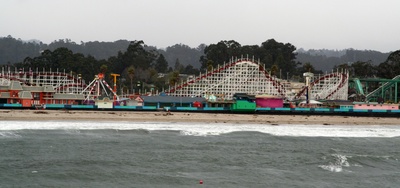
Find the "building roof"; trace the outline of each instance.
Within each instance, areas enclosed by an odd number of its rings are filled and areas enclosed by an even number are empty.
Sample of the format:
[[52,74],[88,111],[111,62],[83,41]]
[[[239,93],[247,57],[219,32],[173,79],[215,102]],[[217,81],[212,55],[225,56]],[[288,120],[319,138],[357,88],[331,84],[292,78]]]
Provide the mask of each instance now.
[[167,96],[141,96],[141,97],[145,103],[192,103],[196,101],[201,102],[206,102],[206,99],[201,97],[185,97]]
[[20,91],[18,94],[19,98],[22,99],[33,99],[32,95],[30,91]]
[[254,96],[257,98],[261,98],[276,99],[281,99],[283,98],[279,96],[269,95],[258,95]]
[[241,100],[246,99],[246,100],[248,99],[253,100],[257,98],[253,95],[251,95],[244,93],[236,93],[232,96],[235,98],[237,99],[235,100]]
[[64,100],[83,100],[85,99],[83,94],[74,94],[60,93],[56,93],[53,95],[53,99]]
[[353,105],[353,102],[348,100],[323,100],[325,101],[320,101],[323,102],[324,104],[328,104],[343,105]]
[[0,92],[0,98],[10,98],[10,93],[8,92]]
[[23,89],[19,81],[11,81],[9,88],[9,90],[23,90]]
[[9,89],[9,86],[7,85],[0,85],[0,90],[4,91]]
[[[309,100],[308,103],[311,104],[323,104],[321,102],[314,100]],[[307,102],[308,101],[304,101],[300,102],[300,104],[306,104]]]
[[39,86],[22,86],[23,90],[25,91],[42,92],[43,91],[43,87]]
[[55,92],[54,88],[52,86],[46,85],[45,87],[44,85],[43,91],[46,92]]

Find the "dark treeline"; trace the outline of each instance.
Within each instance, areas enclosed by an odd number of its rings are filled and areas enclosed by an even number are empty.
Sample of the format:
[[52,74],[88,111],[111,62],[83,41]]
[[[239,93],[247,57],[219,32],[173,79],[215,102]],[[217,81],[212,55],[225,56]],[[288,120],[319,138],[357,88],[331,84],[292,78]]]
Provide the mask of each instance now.
[[[37,57],[45,50],[49,50],[53,51],[58,48],[65,47],[75,53],[80,53],[86,56],[89,55],[98,60],[107,59],[118,54],[118,52],[125,52],[130,43],[128,40],[120,40],[112,42],[101,42],[97,41],[89,42],[81,42],[78,44],[68,39],[55,40],[49,44],[45,44],[39,41],[24,41],[8,36],[6,37],[0,37],[0,65],[7,64],[12,64],[21,62],[27,57]],[[334,67],[344,63],[357,62],[357,61],[370,62],[374,65],[378,65],[386,60],[390,53],[382,53],[377,51],[348,49],[342,50],[329,50],[325,49],[315,50],[305,50],[300,48],[295,51],[296,53],[295,61],[304,63],[309,62],[316,70],[327,71],[331,71]],[[200,57],[204,55],[204,50],[207,45],[201,44],[196,49],[183,44],[177,44],[163,49],[158,49],[155,47],[145,45],[145,50],[154,50],[161,54],[163,54],[170,67],[174,67],[177,61],[184,66],[191,65],[195,68],[200,68],[204,62],[199,61]],[[252,51],[254,47],[258,47],[258,45],[239,47],[243,49],[241,55],[247,55]],[[230,49],[236,48],[239,43],[231,44],[224,45],[228,45]],[[224,46],[222,43],[218,43],[217,46]]]
[[[37,71],[47,70],[45,71],[57,71],[69,73],[81,77],[87,83],[94,79],[94,75],[101,73],[105,73],[107,81],[111,83],[111,73],[115,73],[120,74],[118,81],[119,86],[125,90],[142,89],[155,89],[162,90],[178,82],[180,78],[179,74],[198,74],[200,71],[190,64],[184,65],[179,59],[180,55],[175,60],[174,65],[170,66],[166,57],[162,54],[166,52],[152,47],[146,46],[143,41],[131,41],[124,50],[117,51],[115,55],[111,56],[106,59],[98,59],[91,55],[86,55],[82,53],[76,53],[66,47],[59,47],[54,50],[46,49],[41,49],[39,55],[31,57],[26,57],[20,62],[11,64],[10,62],[2,66],[12,70]],[[167,51],[179,48],[187,48],[187,46],[182,45],[166,48]],[[200,56],[199,54],[196,61],[199,62]],[[185,62],[188,59],[182,58]]]
[[[40,56],[43,51],[48,50],[53,51],[59,48],[67,48],[75,53],[80,53],[86,56],[89,55],[98,60],[107,59],[118,54],[118,52],[122,52],[126,51],[130,43],[128,40],[120,40],[112,42],[101,42],[97,41],[89,42],[82,42],[78,44],[68,39],[62,39],[54,41],[49,44],[45,44],[39,41],[24,41],[20,39],[16,39],[11,36],[0,37],[0,65],[22,62],[27,57],[35,57]],[[174,66],[177,59],[185,66],[190,64],[196,68],[200,68],[199,60],[203,53],[206,44],[202,44],[197,48],[190,48],[189,46],[181,44],[177,44],[163,49],[158,49],[155,47],[144,45],[145,50],[153,50],[157,51],[164,56],[171,67]]]
[[390,53],[382,53],[377,51],[367,50],[363,50],[365,51],[351,49],[341,50],[325,50],[327,49],[319,50],[310,50],[306,51],[302,49],[297,50],[298,54],[296,60],[300,62],[308,62],[313,65],[315,69],[324,71],[331,71],[333,67],[346,63],[350,63],[359,61],[364,62],[369,62],[374,65],[378,65],[383,62],[387,59]]
[[201,69],[204,70],[210,70],[215,67],[229,61],[233,56],[233,58],[238,57],[239,58],[243,56],[246,57],[253,58],[263,64],[270,73],[272,75],[278,76],[284,78],[288,75],[298,75],[299,72],[302,71],[301,63],[295,61],[296,57],[296,47],[289,43],[282,43],[278,42],[273,39],[271,39],[264,42],[260,45],[245,45],[243,46],[237,42],[233,40],[227,41],[221,41],[216,44],[211,44],[207,46],[204,50],[204,54],[200,60],[202,64]]
[[147,45],[142,41],[131,41],[121,40],[113,42],[90,42],[77,44],[67,39],[55,41],[49,44],[44,44],[40,42],[27,42],[9,37],[0,38],[0,64],[8,67],[27,70],[58,70],[82,76],[87,82],[93,80],[93,76],[101,72],[107,76],[108,81],[112,81],[109,74],[114,73],[121,74],[118,81],[119,86],[130,91],[139,87],[156,89],[161,90],[180,81],[180,74],[189,74],[194,75],[215,68],[225,62],[229,62],[232,57],[239,57],[243,56],[253,58],[265,66],[267,71],[271,74],[284,79],[289,78],[295,80],[300,80],[303,73],[309,71],[315,73],[321,73],[335,69],[348,69],[352,77],[371,77],[392,78],[400,73],[400,51],[396,51],[390,54],[386,54],[375,51],[362,51],[351,49],[342,51],[320,50],[312,50],[306,51],[301,49],[297,50],[295,46],[289,43],[283,43],[270,39],[258,45],[242,45],[234,40],[224,41],[209,45],[201,44],[196,49],[183,44],[178,44],[162,49]]

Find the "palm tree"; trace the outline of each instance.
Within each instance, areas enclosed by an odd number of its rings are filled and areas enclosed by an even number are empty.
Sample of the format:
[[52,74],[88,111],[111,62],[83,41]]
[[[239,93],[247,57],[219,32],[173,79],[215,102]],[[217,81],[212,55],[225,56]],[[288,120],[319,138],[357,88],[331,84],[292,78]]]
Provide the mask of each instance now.
[[303,64],[303,68],[305,72],[309,72],[314,73],[315,72],[315,68],[311,64],[310,62],[305,62],[307,63]]
[[277,76],[277,74],[279,70],[279,69],[278,65],[274,64],[273,66],[272,64],[270,71],[271,69],[270,74],[273,76]]
[[104,64],[102,66],[101,64],[100,71],[101,73],[105,74],[107,72],[108,68],[108,66]]
[[128,77],[129,75],[130,81],[131,91],[133,91],[133,84],[134,74],[135,70],[133,66],[130,66],[127,71],[128,73]]
[[170,86],[174,86],[177,82],[178,84],[179,78],[179,72],[177,71],[175,71],[171,73],[170,74],[169,82]]

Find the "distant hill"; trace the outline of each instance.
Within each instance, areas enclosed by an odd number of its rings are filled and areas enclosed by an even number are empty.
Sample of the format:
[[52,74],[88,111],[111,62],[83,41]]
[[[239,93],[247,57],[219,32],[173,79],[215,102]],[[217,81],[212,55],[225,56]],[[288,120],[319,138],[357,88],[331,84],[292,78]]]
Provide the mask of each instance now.
[[[47,49],[52,51],[61,47],[65,47],[76,53],[81,53],[85,55],[90,55],[98,60],[107,59],[118,54],[118,52],[125,52],[131,41],[125,40],[120,40],[112,42],[101,42],[97,41],[76,43],[68,39],[60,39],[49,44],[45,44],[38,40],[32,40],[24,41],[20,39],[16,39],[10,36],[0,38],[0,65],[8,64],[12,64],[25,61],[23,60],[28,57],[32,58],[39,56],[41,52]],[[163,54],[166,58],[170,67],[173,67],[178,58],[181,64],[185,66],[189,64],[196,68],[200,68],[201,65],[199,61],[201,55],[202,57],[205,46],[204,43],[197,48],[192,48],[183,44],[177,44],[161,50],[151,46],[146,46],[146,50],[152,50],[156,51],[160,54]]]
[[175,63],[178,59],[181,64],[185,66],[189,65],[189,64],[193,66],[195,68],[201,68],[200,57],[205,54],[204,53],[205,44],[199,45],[199,47],[197,48],[192,48],[186,45],[182,44],[178,44],[168,47],[164,50],[160,49],[159,53],[163,54],[168,62],[170,67],[173,67]]
[[311,49],[313,50],[305,50],[300,48],[297,52],[296,60],[302,63],[306,63],[308,62],[313,65],[316,70],[321,70],[324,72],[328,71],[332,71],[333,67],[341,64],[354,62],[361,61],[365,62],[370,61],[374,65],[378,65],[386,60],[391,53],[384,53],[376,51],[368,50],[357,50],[353,49],[337,50],[329,50],[325,49],[317,50]]
[[[0,37],[0,65],[23,62],[25,58],[29,57],[33,58],[39,56],[41,52],[47,49],[54,50],[61,47],[65,47],[76,53],[81,53],[85,55],[90,55],[98,60],[107,59],[118,54],[118,52],[125,52],[130,43],[128,40],[120,40],[112,42],[102,42],[96,41],[76,43],[68,39],[62,39],[54,41],[49,44],[45,44],[38,40],[34,40],[24,41],[20,39],[16,39],[10,36],[5,37]],[[390,53],[382,53],[377,51],[348,49],[342,50],[314,49],[308,50],[300,49],[296,50],[298,54],[296,58],[297,62],[305,63],[309,62],[316,70],[331,71],[334,66],[345,63],[360,61],[371,61],[373,65],[378,65],[386,60]],[[191,65],[195,68],[200,68],[202,64],[198,61],[204,53],[205,44],[201,44],[196,48],[192,48],[184,44],[176,44],[163,49],[157,49],[156,47],[146,46],[146,50],[152,50],[164,55],[170,67],[173,67],[176,61],[185,66]]]
[[0,65],[7,64],[12,64],[23,61],[26,57],[35,57],[39,55],[42,49],[41,45],[35,42],[31,42],[23,41],[20,39],[15,39],[10,36],[0,38]]

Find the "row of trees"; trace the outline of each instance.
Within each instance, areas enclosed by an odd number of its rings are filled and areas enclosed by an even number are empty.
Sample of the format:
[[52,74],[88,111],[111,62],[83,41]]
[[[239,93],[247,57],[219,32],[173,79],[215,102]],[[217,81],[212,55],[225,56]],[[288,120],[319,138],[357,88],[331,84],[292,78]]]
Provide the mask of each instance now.
[[229,61],[232,57],[241,57],[242,55],[250,57],[260,61],[269,71],[272,75],[281,76],[282,78],[282,73],[287,74],[293,75],[297,75],[299,70],[299,66],[301,63],[295,61],[297,53],[295,53],[296,47],[289,43],[284,44],[276,41],[273,38],[262,43],[260,46],[256,45],[248,45],[242,46],[237,42],[233,40],[227,41],[221,41],[216,44],[212,44],[208,46],[204,49],[204,56],[202,56],[200,60],[202,64],[201,69],[203,70],[208,69],[208,70]]
[[[112,42],[101,42],[97,41],[87,42],[82,42],[78,44],[68,39],[55,40],[48,45],[36,40],[24,41],[20,39],[16,39],[11,36],[0,37],[0,65],[7,64],[12,64],[22,62],[27,57],[35,57],[40,56],[43,51],[48,50],[53,51],[59,48],[67,48],[74,53],[79,53],[87,56],[89,55],[98,60],[107,59],[116,55],[120,52],[125,52],[130,44],[130,41],[126,40],[120,40]],[[177,60],[184,66],[191,65],[195,68],[200,68],[199,58],[202,55],[206,44],[201,44],[196,49],[183,44],[175,44],[164,49],[160,49],[156,47],[145,45],[143,46],[146,51],[156,51],[164,56],[170,67],[173,67]]]
[[[54,51],[46,50],[42,52],[40,56],[25,58],[23,62],[14,65],[19,68],[29,69],[64,70],[75,74],[79,74],[86,80],[92,80],[94,75],[100,72],[108,74],[115,73],[121,74],[121,78],[122,84],[126,86],[131,90],[135,87],[134,83],[139,82],[147,83],[159,89],[165,88],[178,82],[181,74],[190,74],[197,75],[200,71],[205,71],[225,62],[228,62],[231,57],[239,56],[245,54],[256,58],[267,67],[271,74],[282,77],[282,73],[293,76],[303,70],[299,63],[294,61],[296,56],[295,52],[296,48],[289,43],[283,44],[272,39],[265,42],[260,46],[241,46],[237,41],[222,41],[218,43],[203,47],[205,55],[198,57],[201,63],[200,69],[195,68],[192,64],[183,65],[177,58],[173,66],[169,66],[165,56],[156,49],[147,47],[143,41],[135,41],[131,42],[125,51],[119,51],[117,55],[111,57],[106,60],[98,60],[94,57],[90,55],[84,55],[80,53],[73,53],[69,48],[58,48]],[[176,46],[171,49],[178,48]]]
[[374,65],[378,65],[383,62],[387,59],[390,53],[384,53],[376,51],[368,50],[361,51],[361,50],[348,49],[339,51],[335,50],[310,50],[306,51],[302,49],[297,50],[298,54],[295,60],[302,62],[308,62],[316,68],[316,69],[324,71],[331,71],[333,67],[344,63],[361,62],[368,62]]
[[[13,66],[27,70],[43,69],[55,71],[57,70],[62,71],[71,72],[76,75],[80,74],[88,82],[92,80],[93,76],[101,72],[108,76],[112,73],[116,73],[121,74],[118,84],[126,89],[131,91],[137,87],[135,83],[139,82],[144,84],[144,88],[153,88],[161,90],[180,81],[180,74],[192,74],[196,75],[201,71],[205,71],[229,61],[233,57],[248,56],[260,61],[272,75],[283,78],[301,78],[302,73],[306,72],[323,73],[319,70],[316,70],[310,62],[303,63],[296,60],[296,47],[289,43],[282,43],[271,39],[264,42],[260,45],[242,45],[233,40],[220,42],[206,46],[199,46],[198,50],[204,50],[203,55],[197,56],[199,64],[198,68],[192,64],[182,63],[178,57],[172,65],[168,61],[163,52],[157,49],[146,46],[143,41],[132,41],[124,51],[120,50],[117,54],[106,59],[98,59],[91,55],[85,55],[81,53],[75,53],[71,50],[63,47],[52,50],[45,50],[35,57],[27,57],[21,62],[6,66]],[[335,69],[349,69],[352,76],[363,77],[374,77],[391,78],[400,74],[400,51],[396,51],[391,54],[387,60],[378,65],[374,65],[369,61],[359,61],[352,63],[346,63],[335,66]],[[175,50],[186,46],[182,45],[178,45],[166,50]],[[111,81],[110,77],[107,78]]]
[[350,76],[350,77],[367,78],[375,77],[376,78],[382,78],[391,79],[398,75],[400,75],[400,50],[394,52],[392,52],[387,59],[383,62],[377,65],[375,65],[370,61],[358,61],[350,63],[346,63],[335,66],[334,69],[347,70],[349,70]]
[[161,54],[155,50],[147,50],[143,41],[132,41],[124,52],[120,51],[118,54],[107,59],[99,60],[90,55],[86,56],[80,53],[73,53],[70,49],[62,47],[53,51],[47,50],[43,51],[39,56],[33,58],[29,57],[25,58],[22,62],[7,66],[16,67],[17,69],[32,70],[38,70],[42,71],[44,69],[48,71],[63,71],[77,75],[79,74],[86,82],[93,80],[94,76],[101,72],[101,73],[105,73],[107,80],[111,81],[110,73],[116,73],[121,74],[118,84],[127,90],[131,91],[137,87],[136,83],[144,84],[143,88],[149,89],[153,88],[161,90],[169,85],[179,81],[179,74],[198,74],[199,70],[190,65],[184,66],[177,59],[174,67],[170,67],[163,54]]
[[[120,40],[112,42],[103,42],[95,41],[85,42],[81,41],[79,44],[69,39],[62,39],[53,41],[49,44],[45,44],[37,40],[24,41],[20,39],[16,39],[11,36],[0,37],[0,65],[21,62],[27,57],[35,57],[40,56],[41,52],[48,50],[53,51],[59,48],[64,47],[69,49],[74,53],[80,53],[86,56],[89,55],[98,60],[107,59],[118,54],[118,52],[125,52],[130,43],[128,40]],[[370,61],[373,65],[377,65],[387,59],[390,53],[382,53],[377,51],[348,49],[342,50],[330,50],[326,49],[314,50],[305,50],[300,48],[296,50],[296,54],[295,61],[302,62],[308,62],[318,70],[327,71],[331,71],[333,67],[343,63],[360,61],[365,62]],[[149,51],[152,50],[157,51],[159,54],[163,54],[170,67],[174,67],[175,63],[179,58],[179,63],[184,66],[191,65],[195,68],[201,68],[203,62],[199,61],[200,57],[205,55],[205,49],[207,45],[201,43],[198,47],[193,48],[183,44],[176,44],[163,49],[152,46],[144,45],[144,49]],[[223,51],[224,46],[229,48],[234,54],[245,55],[252,53],[261,57],[264,52],[258,45],[241,46],[240,44],[234,41],[222,41],[216,44],[212,44],[208,45],[208,49],[214,48],[218,48]],[[262,46],[269,47],[262,44]]]
[[[326,69],[322,70],[315,67],[315,62],[305,61],[298,61],[296,47],[289,43],[282,43],[278,42],[273,39],[271,39],[264,42],[260,45],[242,46],[236,41],[222,41],[216,44],[212,44],[206,47],[204,51],[205,55],[201,57],[202,69],[209,69],[225,62],[228,62],[230,58],[245,55],[259,59],[261,63],[265,65],[270,73],[273,75],[284,78],[288,75],[292,75],[291,78],[299,78],[305,72],[312,72],[316,74],[321,74],[328,71],[330,72],[332,69]],[[331,53],[339,55],[343,53],[345,54],[339,57],[340,61],[336,61],[333,67],[333,70],[348,70],[351,77],[359,77],[363,78],[370,77],[376,77],[390,79],[400,74],[400,50],[391,53],[387,55],[374,51],[358,51],[353,49],[349,49],[344,52],[339,52]],[[338,57],[331,56],[331,59],[338,59]],[[313,52],[317,54],[319,52]],[[319,55],[325,57],[325,55]]]

